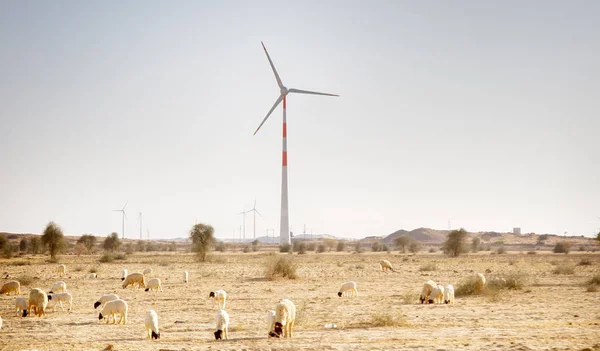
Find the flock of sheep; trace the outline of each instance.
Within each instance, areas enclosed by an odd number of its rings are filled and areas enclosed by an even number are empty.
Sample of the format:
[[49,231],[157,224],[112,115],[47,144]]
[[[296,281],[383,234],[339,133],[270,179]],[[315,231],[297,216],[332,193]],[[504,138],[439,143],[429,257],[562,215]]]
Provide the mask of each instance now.
[[[64,312],[63,303],[67,304],[70,312],[72,307],[72,294],[67,291],[66,283],[58,280],[51,288],[48,293],[38,288],[31,289],[28,300],[17,296],[15,302],[17,316],[25,317],[29,314],[43,317],[48,306],[50,300],[54,306],[59,305]],[[275,308],[267,313],[267,336],[277,338],[282,337],[291,339],[296,316],[296,308],[293,302],[287,299],[282,299]],[[121,324],[127,324],[128,303],[115,294],[104,294],[93,305],[94,309],[103,306],[98,316],[99,321],[106,319],[106,323]],[[449,284],[445,286],[436,284],[433,280],[429,280],[424,284],[419,299],[421,303],[437,304],[454,304],[454,287]],[[152,268],[147,268],[141,273],[130,273],[124,268],[121,274],[122,288],[136,287],[149,290],[163,291],[160,278],[145,279],[153,273]],[[209,293],[209,298],[213,299],[219,309],[216,318],[216,329],[214,336],[216,340],[228,339],[229,314],[225,311],[227,295],[226,290],[220,289]],[[144,320],[147,337],[151,339],[160,339],[157,313],[153,310],[147,310]],[[342,284],[337,294],[340,297],[353,297],[358,296],[357,286],[356,282],[350,281]],[[0,288],[0,294],[10,294],[21,295],[20,283],[14,279],[3,284]],[[487,279],[479,272],[476,277],[476,291],[483,291]],[[391,263],[387,260],[380,260],[380,269],[384,272],[390,271],[395,272]],[[66,266],[62,264],[57,267],[58,276],[62,277],[66,271]],[[183,271],[183,283],[189,283],[189,271]],[[96,278],[96,273],[90,273],[87,278]],[[0,330],[2,326],[2,320],[0,316]]]

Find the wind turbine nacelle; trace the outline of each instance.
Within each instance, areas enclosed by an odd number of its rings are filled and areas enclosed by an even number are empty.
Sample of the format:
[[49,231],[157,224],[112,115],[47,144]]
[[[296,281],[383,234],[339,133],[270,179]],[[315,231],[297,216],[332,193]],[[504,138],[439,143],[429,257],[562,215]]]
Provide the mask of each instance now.
[[288,88],[287,88],[284,86],[283,85],[280,89],[281,95],[286,96],[288,93]]

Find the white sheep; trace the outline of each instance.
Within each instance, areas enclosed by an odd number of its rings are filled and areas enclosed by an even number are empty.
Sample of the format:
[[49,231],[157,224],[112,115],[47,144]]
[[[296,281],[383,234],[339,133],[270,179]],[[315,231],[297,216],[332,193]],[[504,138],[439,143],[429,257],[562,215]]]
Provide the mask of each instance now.
[[[127,318],[128,306],[126,301],[119,299],[107,302],[104,306],[102,310],[99,314],[99,321],[108,316],[113,316],[113,325],[116,321],[115,315],[119,313],[119,321],[115,324],[127,323]],[[110,318],[107,318],[107,325],[109,322]]]
[[25,298],[19,297],[15,298],[16,313],[18,317],[19,315],[20,310],[22,313],[22,317],[26,317],[28,313],[28,302]]
[[184,283],[188,283],[189,274],[188,271],[184,271],[183,273],[183,277]]
[[478,273],[476,277],[476,286],[475,290],[477,293],[481,293],[484,289],[486,284],[486,279],[484,275],[480,273]]
[[219,310],[216,316],[216,329],[217,329],[214,333],[216,341],[217,340],[224,339],[228,339],[228,332],[229,316],[227,312],[225,310],[221,309],[222,310]]
[[14,293],[16,295],[20,295],[20,283],[17,281],[9,281],[5,283],[4,283],[0,289],[0,294],[4,294],[9,295],[10,293]]
[[437,284],[434,281],[430,280],[424,284],[420,297],[420,301],[423,305],[424,302],[429,300],[429,297],[432,291],[437,288]]
[[122,271],[121,277],[121,281],[125,280],[125,278],[126,278],[128,274],[128,271],[125,267]]
[[89,273],[87,276],[88,279],[93,279],[97,278],[97,273]]
[[35,288],[30,291],[28,305],[27,309],[32,316],[34,314],[40,317],[44,316],[48,304],[48,300],[52,298],[45,293],[42,289]]
[[454,289],[452,285],[448,284],[447,286],[446,284],[444,291],[444,295],[443,299],[445,304],[454,304]]
[[351,296],[357,296],[357,286],[355,282],[351,281],[342,284],[338,293],[338,297],[346,296],[350,295]]
[[3,276],[3,279],[12,279],[13,277],[13,276],[7,273]]
[[153,274],[153,272],[152,268],[146,268],[145,270],[144,268],[143,275],[145,276],[149,276]]
[[380,261],[380,267],[383,272],[385,272],[388,270],[394,271],[392,264],[387,260],[386,261],[385,259]]
[[275,316],[276,314],[274,310],[271,310],[267,312],[267,333],[268,337],[271,337],[275,324]]
[[445,288],[441,285],[437,285],[435,289],[433,289],[429,297],[428,301],[430,304],[439,303],[439,304],[443,303],[444,289]]
[[111,301],[115,300],[120,299],[118,295],[114,294],[106,294],[102,296],[101,296],[99,300],[98,301],[94,303],[94,309],[95,309],[99,306],[108,302]]
[[273,332],[270,333],[270,336],[275,337],[279,337],[283,336],[284,338],[289,337],[290,339],[293,335],[293,328],[295,320],[296,314],[296,309],[295,305],[291,301],[287,299],[283,299],[277,304],[275,311],[275,324]]
[[63,264],[61,264],[57,266],[57,271],[58,275],[62,277],[62,276],[66,274],[66,266]]
[[[72,306],[72,294],[67,292],[63,292],[65,293],[57,293],[50,295],[49,294],[49,299],[53,302],[53,306],[60,305],[62,311],[64,311],[63,302],[68,303],[68,311],[71,312]],[[54,306],[53,309],[54,311]]]
[[149,280],[146,286],[145,292],[152,290],[160,291],[162,292],[163,291],[161,281],[159,278],[154,278]]
[[225,309],[227,294],[223,289],[219,289],[213,292],[210,292],[209,297],[210,298],[212,297],[217,304],[219,309]]
[[129,274],[128,274],[122,285],[123,289],[130,285],[135,286],[137,283],[138,287],[145,288],[146,284],[144,275],[140,273],[131,273]]
[[144,319],[146,331],[147,331],[147,337],[151,339],[160,339],[160,334],[158,326],[158,318],[157,314],[154,310],[150,310],[146,312],[145,319]]
[[49,293],[56,293],[67,292],[66,282],[60,281],[55,283],[54,284],[50,290]]

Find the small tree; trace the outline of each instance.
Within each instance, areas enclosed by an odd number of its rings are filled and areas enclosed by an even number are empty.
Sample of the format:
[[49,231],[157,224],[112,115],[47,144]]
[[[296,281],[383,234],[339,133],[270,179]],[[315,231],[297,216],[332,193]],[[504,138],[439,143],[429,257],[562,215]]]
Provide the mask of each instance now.
[[344,251],[345,247],[345,242],[343,240],[339,240],[337,246],[336,251],[340,252],[343,251]]
[[355,252],[360,253],[362,252],[361,244],[360,240],[357,240],[355,244]]
[[409,246],[409,248],[410,252],[414,253],[418,253],[421,249],[421,243],[418,241],[412,241]]
[[337,241],[334,239],[324,239],[324,243],[325,245],[328,249],[328,251],[331,251],[337,245]]
[[138,240],[136,244],[136,250],[139,252],[144,252],[146,248],[146,245],[144,241],[142,240]]
[[0,235],[0,250],[3,250],[5,246],[6,246],[8,241],[7,240],[6,236],[4,235]]
[[553,251],[555,253],[563,253],[568,254],[570,250],[572,244],[566,241],[560,241],[554,246]]
[[89,252],[83,243],[77,243],[74,248],[73,251],[75,254],[79,256],[79,255],[86,254]]
[[39,254],[41,245],[40,238],[36,236],[35,236],[30,239],[29,247],[30,245],[30,252],[35,255],[35,254]]
[[465,243],[467,236],[467,232],[463,227],[459,230],[454,230],[447,234],[447,238],[442,247],[445,253],[452,257],[458,257],[461,253],[465,252]]
[[471,248],[472,252],[476,253],[477,252],[480,250],[480,245],[481,241],[479,237],[475,237],[474,239],[473,237],[471,244]]
[[403,235],[395,239],[395,244],[398,249],[403,253],[405,253],[407,248],[412,240],[410,237]]
[[374,242],[372,245],[372,251],[374,252],[378,252],[382,251],[383,248],[381,243],[379,242]]
[[104,241],[103,246],[104,250],[109,251],[114,251],[118,250],[121,244],[121,240],[119,238],[118,233],[114,232],[107,236]]
[[596,237],[596,239],[600,245],[600,233],[599,231]]
[[84,245],[87,250],[88,253],[91,253],[95,245],[97,240],[95,236],[90,234],[85,234],[80,237],[77,241],[78,245],[80,243]]
[[206,260],[206,256],[209,251],[211,246],[215,243],[214,232],[214,228],[210,225],[200,223],[193,226],[190,232],[190,238],[192,241],[192,247],[193,251],[197,253],[199,260],[203,262]]
[[61,228],[57,224],[53,222],[49,222],[45,229],[41,238],[42,245],[48,248],[49,254],[50,252],[51,259],[55,259],[58,253],[64,246],[64,236]]
[[26,238],[22,238],[19,244],[19,250],[22,252],[26,252],[28,248],[28,240]]

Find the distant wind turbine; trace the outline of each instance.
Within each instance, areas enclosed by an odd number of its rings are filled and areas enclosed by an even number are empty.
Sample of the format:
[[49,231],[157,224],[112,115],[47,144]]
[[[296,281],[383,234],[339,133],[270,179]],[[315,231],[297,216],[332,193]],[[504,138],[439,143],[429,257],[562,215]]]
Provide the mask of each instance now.
[[282,184],[280,230],[280,244],[291,244],[289,223],[288,202],[288,188],[287,165],[287,138],[286,115],[286,98],[289,93],[308,94],[314,95],[335,96],[340,96],[335,94],[316,92],[291,88],[289,89],[284,86],[266,49],[263,43],[261,42],[262,45],[271,67],[276,79],[278,86],[280,90],[280,94],[274,104],[253,134],[255,135],[278,105],[283,101],[283,134],[282,157]]
[[[244,205],[244,210],[241,212],[236,214],[241,214],[243,217],[243,238],[245,241],[245,237],[246,221],[245,223],[246,213],[250,212],[248,211],[246,211],[246,205]],[[241,228],[240,229],[240,235],[242,235]],[[241,243],[241,240],[240,241]]]
[[253,232],[254,240],[256,240],[256,216],[257,212],[262,218],[262,216],[258,210],[256,210],[256,197],[255,200],[253,208],[247,211],[248,212],[253,212],[254,215],[253,220]]
[[125,209],[128,203],[128,200],[121,210],[112,210],[118,212],[122,212],[122,239],[124,239],[124,235],[125,231],[124,226],[124,222],[127,217],[125,211]]

